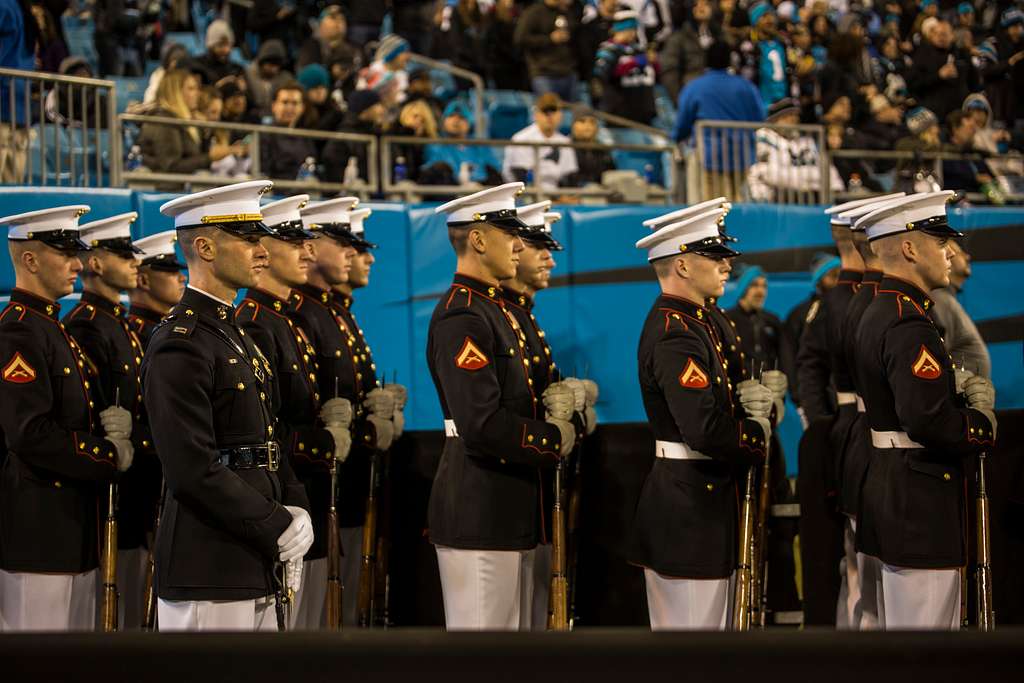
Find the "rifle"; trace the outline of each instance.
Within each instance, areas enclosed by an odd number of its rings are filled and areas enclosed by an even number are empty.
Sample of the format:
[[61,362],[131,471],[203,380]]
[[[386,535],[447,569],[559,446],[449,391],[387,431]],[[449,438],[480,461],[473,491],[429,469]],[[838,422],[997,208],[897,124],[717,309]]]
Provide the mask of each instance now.
[[371,456],[370,473],[370,486],[366,503],[361,552],[361,567],[357,607],[358,613],[358,623],[361,628],[370,628],[373,624],[373,601],[375,589],[374,573],[376,566],[376,559],[375,555],[377,540],[376,526],[377,520],[377,481],[380,453],[375,449]]
[[566,573],[565,523],[563,508],[564,500],[563,480],[564,466],[564,459],[560,457],[555,471],[554,494],[554,504],[552,522],[552,571],[550,589],[550,601],[551,607],[547,629],[555,631],[569,631],[568,610],[568,589]]
[[982,452],[978,455],[976,506],[977,563],[976,571],[977,609],[978,629],[982,631],[993,631],[995,627],[992,587],[990,547],[990,523],[988,499],[986,486],[985,467],[986,453]]
[[[325,599],[327,630],[341,630],[342,624],[342,596],[343,588],[341,578],[341,558],[342,552],[337,507],[338,464],[332,451],[331,459],[330,486],[330,501],[327,516],[327,583]],[[338,378],[335,376],[335,398],[338,394]]]
[[739,542],[739,557],[734,594],[733,621],[733,629],[739,631],[748,631],[750,627],[750,600],[752,552],[754,543],[753,536],[753,493],[755,473],[754,467],[750,467],[746,477],[744,497],[742,508]]
[[751,581],[751,600],[752,624],[763,629],[766,625],[767,597],[766,589],[767,583],[767,568],[768,562],[766,549],[768,516],[770,509],[771,488],[770,481],[771,474],[766,442],[766,456],[761,470],[757,512],[755,520],[755,529],[752,541],[754,545],[752,550]]
[[102,599],[100,619],[102,632],[114,632],[118,630],[118,595],[116,583],[116,576],[118,533],[116,510],[117,484],[111,482],[108,489],[108,497],[107,514],[104,527],[103,555],[101,559],[102,569]]
[[389,566],[391,527],[390,504],[390,455],[386,453],[381,456],[378,478],[377,514],[376,521],[377,530],[376,563],[374,571],[374,594],[371,613],[372,623],[386,628],[390,627],[389,600],[390,587]]
[[578,620],[576,605],[579,552],[580,541],[579,536],[579,520],[582,490],[581,466],[583,445],[576,454],[576,459],[569,498],[567,517],[567,579],[569,588],[568,611],[570,630]]
[[155,548],[156,540],[159,529],[163,506],[166,494],[166,480],[161,483],[161,494],[157,504],[152,539],[148,550],[144,586],[142,624],[142,630],[153,631],[155,627],[156,607],[156,599],[154,579],[155,575]]

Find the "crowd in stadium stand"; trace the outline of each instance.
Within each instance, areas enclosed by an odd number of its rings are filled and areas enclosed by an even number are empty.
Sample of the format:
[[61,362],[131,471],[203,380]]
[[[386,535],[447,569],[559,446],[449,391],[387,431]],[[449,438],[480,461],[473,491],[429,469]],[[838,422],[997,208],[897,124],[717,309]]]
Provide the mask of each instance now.
[[[1010,0],[585,0],[349,0],[297,3],[287,0],[254,0],[249,7],[222,0],[0,0],[32,19],[9,29],[35,45],[35,69],[74,75],[149,77],[143,100],[132,111],[186,119],[254,123],[376,135],[384,133],[433,140],[471,138],[476,122],[466,79],[457,79],[441,99],[429,70],[408,60],[414,52],[481,74],[492,89],[533,93],[532,122],[511,139],[538,142],[609,141],[593,110],[666,129],[676,141],[692,144],[696,122],[708,119],[826,126],[821,140],[832,150],[908,151],[913,158],[871,161],[870,155],[836,156],[827,172],[833,191],[882,190],[900,183],[917,188],[934,182],[934,152],[968,153],[974,156],[941,161],[945,187],[984,194],[994,201],[1019,192],[1020,161],[1003,157],[1024,147],[1024,10]],[[533,149],[434,144],[393,146],[390,173],[400,167],[401,178],[432,184],[530,179],[550,188],[596,183],[615,163],[606,151],[542,147],[539,177],[534,179]],[[137,141],[149,170],[241,176],[249,172],[249,139],[245,134],[145,124]],[[776,128],[759,130],[745,166],[752,199],[773,200],[782,190],[821,187],[818,142],[808,133]],[[367,178],[370,163],[364,146],[344,141],[261,135],[261,171],[270,177]],[[95,24],[95,65],[68,51],[61,16],[88,18]],[[191,49],[166,37],[184,32],[201,32],[203,46]],[[50,106],[51,121],[60,116],[58,98]]]

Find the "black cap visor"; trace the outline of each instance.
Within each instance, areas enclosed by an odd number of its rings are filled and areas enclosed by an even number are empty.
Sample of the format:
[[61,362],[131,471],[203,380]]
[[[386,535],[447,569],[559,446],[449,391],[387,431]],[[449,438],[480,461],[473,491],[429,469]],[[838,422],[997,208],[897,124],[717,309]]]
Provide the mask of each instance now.
[[124,258],[132,258],[145,252],[133,244],[130,238],[124,237],[93,241],[88,248],[91,249],[104,249]]
[[922,220],[907,224],[907,229],[910,231],[918,230],[937,237],[948,238],[961,238],[964,234],[952,228],[949,224],[946,216],[937,216],[932,218]]
[[519,218],[515,209],[504,209],[500,210],[474,214],[474,220],[464,221],[449,222],[448,226],[453,228],[468,227],[477,223],[483,222],[493,226],[506,232],[512,233],[520,236],[524,236],[524,230],[529,230],[528,226]]
[[716,259],[733,257],[741,255],[741,252],[737,251],[726,245],[726,240],[723,236],[706,238],[697,242],[687,244],[687,252],[700,254],[707,257]]
[[550,233],[535,229],[533,229],[521,235],[523,240],[533,246],[539,248],[545,248],[551,251],[561,251],[565,249]]
[[57,250],[64,252],[76,252],[88,250],[90,248],[79,237],[79,232],[70,230],[52,230],[54,231],[32,232],[25,240],[14,240],[17,241],[38,241]]
[[142,260],[141,267],[149,267],[155,270],[173,272],[177,272],[187,270],[187,266],[179,262],[174,255],[168,254],[163,254],[147,258]]
[[296,221],[287,221],[270,226],[268,226],[273,233],[274,238],[284,241],[303,241],[318,238],[317,234],[305,228],[301,220]]

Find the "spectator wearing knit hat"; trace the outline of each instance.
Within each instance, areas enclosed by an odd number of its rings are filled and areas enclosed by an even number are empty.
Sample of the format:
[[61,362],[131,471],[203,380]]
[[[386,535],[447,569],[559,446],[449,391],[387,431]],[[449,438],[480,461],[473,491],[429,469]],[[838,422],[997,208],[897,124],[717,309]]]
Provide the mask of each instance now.
[[[447,185],[462,183],[462,175],[467,175],[469,181],[489,185],[501,184],[500,164],[493,150],[484,146],[472,146],[457,144],[432,144],[426,146],[419,181],[424,184]],[[472,132],[474,123],[472,114],[467,106],[459,100],[452,100],[444,110],[441,121],[441,136],[451,141],[463,140],[468,138]]]
[[405,101],[408,84],[408,76],[406,69],[409,59],[410,44],[402,37],[392,34],[383,38],[377,46],[372,63],[360,72],[356,90],[369,89],[377,90],[383,101],[390,105],[397,105]]
[[599,110],[648,125],[656,114],[654,91],[658,68],[657,56],[653,49],[645,50],[637,41],[638,18],[636,12],[624,11],[615,14],[611,38],[600,45],[596,58],[591,89],[592,97],[599,101]]
[[305,90],[305,103],[303,115],[300,124],[300,128],[324,130],[337,130],[343,120],[343,112],[330,94],[330,79],[326,68],[319,64],[314,63],[308,65],[299,71],[296,79]]
[[348,24],[340,5],[329,2],[319,15],[314,33],[303,42],[299,50],[296,60],[295,68],[300,71],[309,64],[317,63],[329,68],[333,62],[348,65],[348,70],[356,70],[362,66],[361,55],[358,49],[347,40]]
[[270,39],[260,46],[256,59],[245,68],[245,76],[250,103],[261,114],[269,113],[272,97],[277,88],[284,83],[294,80],[293,74],[283,68],[287,58],[284,45],[279,39]]
[[749,12],[753,29],[751,37],[754,43],[753,66],[753,79],[756,83],[766,107],[788,95],[789,89],[787,70],[788,66],[785,47],[779,35],[775,10],[769,2],[762,0],[750,8]]
[[206,32],[205,43],[207,50],[204,54],[192,60],[192,69],[202,75],[203,83],[219,87],[228,81],[244,75],[243,67],[229,60],[230,54],[235,44],[235,35],[229,24],[221,19],[216,19],[209,25]]
[[1017,119],[1024,119],[1024,12],[1014,7],[1004,11],[1000,17],[1000,28],[994,43],[994,50],[991,58],[984,63],[983,72],[987,95],[992,105],[994,119],[1012,128]]
[[915,157],[908,159],[900,159],[897,163],[897,171],[899,187],[893,189],[903,189],[909,192],[928,190],[917,190],[914,184],[930,176],[934,178],[936,163],[934,159],[926,159],[923,154],[943,151],[939,121],[934,112],[924,107],[918,106],[907,112],[905,120],[906,127],[910,135],[897,141],[894,151],[913,152]]

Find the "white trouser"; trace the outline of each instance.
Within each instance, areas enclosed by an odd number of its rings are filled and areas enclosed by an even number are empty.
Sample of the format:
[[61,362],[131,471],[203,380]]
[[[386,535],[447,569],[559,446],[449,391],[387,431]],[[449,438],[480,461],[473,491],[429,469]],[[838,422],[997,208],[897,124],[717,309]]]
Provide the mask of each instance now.
[[277,631],[275,600],[272,595],[264,598],[236,601],[173,601],[161,599],[157,600],[159,630],[163,632],[170,631]]
[[447,630],[500,630],[515,631],[521,628],[521,615],[525,584],[529,583],[532,575],[531,551],[466,550],[436,545],[436,549],[443,596]]
[[[521,630],[546,631],[548,621],[552,563],[552,545],[537,545],[531,552],[529,576],[524,577],[524,601],[521,614]],[[529,614],[525,613],[528,606]]]
[[876,557],[857,552],[856,559],[861,590],[860,609],[860,621],[856,629],[863,631],[877,630],[885,627],[880,622],[880,616],[882,593],[882,576],[881,569],[882,563]]
[[78,574],[43,574],[0,571],[0,631],[94,631],[97,622],[96,607],[96,596],[97,570]]
[[340,532],[341,545],[344,554],[341,561],[342,601],[342,625],[348,627],[356,626],[358,619],[358,599],[362,552],[363,526],[358,527],[341,527]]
[[862,599],[862,593],[861,580],[855,547],[855,521],[847,516],[844,528],[844,556],[840,562],[841,585],[837,606],[837,614],[836,625],[838,630],[857,630],[861,621]]
[[727,579],[690,579],[665,577],[650,569],[645,569],[646,589],[651,630],[725,630],[729,624],[733,594],[732,588],[734,576]]
[[882,563],[881,568],[882,582],[882,599],[879,620],[885,630],[911,629],[954,630],[959,629],[960,591],[960,578],[958,569],[917,569],[898,567]]
[[[119,614],[119,630],[137,630],[141,628],[146,569],[148,557],[148,552],[144,547],[118,551],[116,573]],[[98,581],[99,594],[98,600],[102,600],[102,581]]]
[[321,628],[325,625],[326,615],[325,608],[327,572],[328,562],[327,558],[304,561],[300,586],[293,599],[291,614],[290,630],[316,630]]

